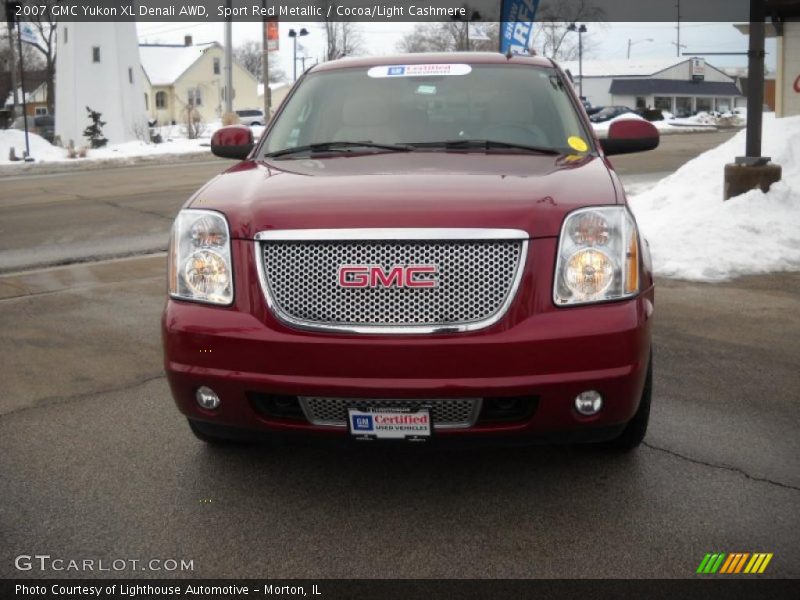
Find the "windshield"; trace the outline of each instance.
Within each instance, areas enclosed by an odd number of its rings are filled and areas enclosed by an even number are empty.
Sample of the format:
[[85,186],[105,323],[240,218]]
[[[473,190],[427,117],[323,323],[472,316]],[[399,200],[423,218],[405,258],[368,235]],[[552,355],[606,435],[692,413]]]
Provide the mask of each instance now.
[[[368,142],[385,145],[417,145],[421,149],[436,149],[437,145],[460,140],[479,140],[552,150],[566,154],[590,151],[591,142],[580,121],[562,81],[554,69],[528,66],[487,64],[479,65],[444,65],[383,66],[344,69],[310,74],[302,82],[276,120],[262,149],[263,155],[293,148],[341,142]],[[460,147],[484,152],[489,146],[476,145]],[[430,71],[451,73],[429,75]]]

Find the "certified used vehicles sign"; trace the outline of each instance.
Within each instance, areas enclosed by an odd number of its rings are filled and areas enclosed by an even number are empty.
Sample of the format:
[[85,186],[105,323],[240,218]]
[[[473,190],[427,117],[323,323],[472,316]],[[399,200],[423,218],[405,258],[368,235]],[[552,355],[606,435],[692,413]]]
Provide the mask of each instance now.
[[351,434],[359,439],[387,439],[417,441],[429,439],[431,435],[431,419],[429,410],[425,408],[412,411],[408,409],[396,408],[365,409],[351,408],[348,411],[348,421]]

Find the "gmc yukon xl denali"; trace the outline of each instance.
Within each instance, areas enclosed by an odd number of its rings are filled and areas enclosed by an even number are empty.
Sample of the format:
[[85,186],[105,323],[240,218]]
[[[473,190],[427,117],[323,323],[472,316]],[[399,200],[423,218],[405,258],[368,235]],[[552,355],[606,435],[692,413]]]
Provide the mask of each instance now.
[[491,439],[528,441],[601,442],[625,450],[639,445],[646,431],[651,397],[651,323],[654,295],[649,255],[608,155],[657,147],[657,130],[643,119],[614,121],[603,141],[596,138],[568,77],[549,59],[485,53],[452,53],[345,59],[314,66],[298,81],[257,143],[248,127],[233,125],[216,131],[211,141],[214,154],[241,161],[202,187],[182,208],[173,226],[168,263],[169,294],[162,322],[166,372],[176,404],[199,439],[209,442],[295,434],[369,443]]

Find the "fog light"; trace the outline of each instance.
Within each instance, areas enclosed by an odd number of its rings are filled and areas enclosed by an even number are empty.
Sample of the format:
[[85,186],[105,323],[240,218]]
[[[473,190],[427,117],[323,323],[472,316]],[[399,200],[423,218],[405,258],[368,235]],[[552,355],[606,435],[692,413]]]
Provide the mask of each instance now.
[[596,415],[601,409],[604,402],[600,393],[594,390],[588,390],[578,395],[575,399],[575,409],[581,414],[587,416]]
[[196,400],[199,406],[208,410],[215,410],[220,404],[220,400],[216,393],[208,387],[202,386],[196,390]]

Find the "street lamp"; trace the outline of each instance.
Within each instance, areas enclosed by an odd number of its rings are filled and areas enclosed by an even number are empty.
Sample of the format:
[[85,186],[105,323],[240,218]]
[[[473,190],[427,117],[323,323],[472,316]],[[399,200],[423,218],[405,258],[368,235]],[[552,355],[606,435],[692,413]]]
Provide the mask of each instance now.
[[627,55],[627,59],[630,59],[631,49],[631,47],[637,44],[644,42],[652,42],[655,40],[652,38],[646,38],[633,41],[629,38],[628,41]]
[[584,99],[583,95],[582,84],[582,51],[582,34],[587,32],[586,26],[582,23],[579,27],[574,23],[568,26],[568,31],[578,32],[579,38],[579,95],[582,100]]
[[301,28],[299,32],[294,29],[290,29],[288,33],[289,37],[293,38],[293,76],[295,82],[297,78],[297,71],[296,67],[297,63],[297,38],[305,36],[309,34],[309,32],[305,28]]

